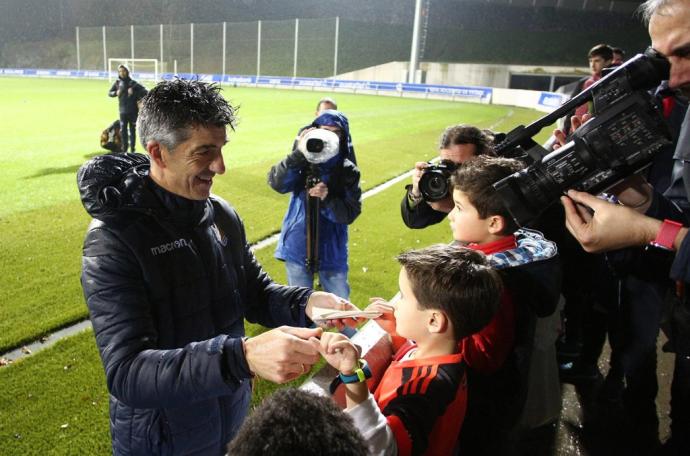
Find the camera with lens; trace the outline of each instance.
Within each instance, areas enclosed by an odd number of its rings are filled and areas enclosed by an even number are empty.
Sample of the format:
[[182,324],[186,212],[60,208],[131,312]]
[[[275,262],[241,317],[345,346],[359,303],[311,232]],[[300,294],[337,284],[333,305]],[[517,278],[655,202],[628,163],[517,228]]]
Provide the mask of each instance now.
[[332,131],[325,129],[318,128],[309,131],[300,138],[297,145],[297,149],[302,153],[309,163],[316,164],[321,164],[326,162],[332,158],[338,155],[340,143],[338,135]]
[[[521,126],[508,133],[495,149],[498,156],[522,159],[528,167],[495,183],[494,187],[518,225],[523,226],[534,220],[569,189],[597,193],[603,192],[632,174],[640,171],[649,166],[658,151],[671,143],[670,134],[658,104],[648,90],[655,88],[669,76],[669,62],[651,49],[626,62],[551,113],[526,127]],[[542,129],[578,106],[593,100],[594,117],[572,133],[565,145],[550,153],[531,138]]]
[[419,190],[425,201],[434,202],[445,199],[450,194],[450,177],[459,165],[450,160],[442,160],[436,164],[430,164],[424,171],[419,181]]

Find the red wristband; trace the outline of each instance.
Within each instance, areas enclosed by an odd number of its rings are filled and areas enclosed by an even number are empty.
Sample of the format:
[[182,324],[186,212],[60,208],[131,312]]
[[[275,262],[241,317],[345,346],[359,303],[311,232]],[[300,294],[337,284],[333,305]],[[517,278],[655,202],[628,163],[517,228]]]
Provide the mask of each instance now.
[[680,230],[683,226],[682,224],[671,220],[665,219],[662,224],[656,236],[655,240],[651,243],[652,245],[670,250],[673,250],[673,246],[676,236]]

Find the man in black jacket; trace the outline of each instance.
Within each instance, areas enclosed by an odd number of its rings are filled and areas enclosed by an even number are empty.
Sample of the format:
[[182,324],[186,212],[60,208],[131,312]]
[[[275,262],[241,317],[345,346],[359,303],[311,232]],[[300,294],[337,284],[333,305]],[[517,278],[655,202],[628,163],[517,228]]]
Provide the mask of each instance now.
[[[406,187],[406,191],[401,203],[401,216],[407,228],[420,229],[441,222],[453,208],[452,194],[442,201],[428,202],[424,200],[419,189],[419,182],[425,170],[430,165],[426,162],[416,162],[412,178],[412,184]],[[439,156],[441,160],[447,160],[454,163],[459,164],[477,155],[493,154],[491,147],[493,139],[487,132],[470,125],[459,124],[446,128],[439,141]]]
[[118,97],[119,104],[120,128],[122,139],[122,151],[126,153],[128,146],[133,153],[136,147],[136,125],[139,109],[139,101],[147,94],[147,90],[140,84],[136,81],[130,78],[130,73],[128,67],[124,65],[119,65],[118,70],[119,77],[112,86],[108,94],[111,97]]
[[[209,193],[215,176],[225,172],[222,150],[227,141],[226,127],[234,124],[235,109],[226,102],[212,83],[178,80],[159,83],[144,100],[139,124],[140,136],[149,155],[129,154],[99,156],[82,166],[78,174],[78,183],[84,208],[94,218],[85,237],[82,265],[82,284],[110,393],[110,418],[113,454],[224,454],[227,442],[233,437],[247,413],[251,394],[251,378],[256,375],[278,383],[292,380],[307,372],[320,356],[307,339],[320,336],[321,328],[309,329],[313,308],[355,309],[352,305],[328,293],[278,285],[265,273],[249,249],[241,219],[226,201]],[[245,338],[244,319],[270,327],[286,325],[251,338]]]

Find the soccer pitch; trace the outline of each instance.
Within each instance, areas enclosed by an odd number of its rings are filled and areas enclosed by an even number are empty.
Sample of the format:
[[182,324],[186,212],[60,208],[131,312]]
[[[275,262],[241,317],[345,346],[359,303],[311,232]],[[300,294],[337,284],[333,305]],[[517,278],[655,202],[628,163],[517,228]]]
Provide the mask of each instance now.
[[[76,169],[90,157],[106,152],[99,147],[100,132],[117,117],[117,100],[107,97],[108,81],[11,78],[0,78],[3,102],[0,108],[0,209],[0,354],[88,316],[79,285],[81,245],[89,218],[81,206],[76,185]],[[229,143],[225,150],[227,173],[214,179],[214,192],[230,201],[243,217],[250,243],[278,231],[289,197],[273,192],[265,182],[269,168],[288,153],[297,129],[311,121],[317,100],[326,95],[335,96],[342,111],[348,116],[364,191],[407,171],[418,161],[435,157],[438,137],[446,126],[463,122],[503,132],[539,117],[539,112],[519,108],[390,97],[302,91],[224,87],[224,97],[240,107],[237,131],[229,133]],[[3,454],[36,453],[79,454],[108,453],[110,448],[105,384],[92,333],[87,331],[25,360],[0,369],[0,446]],[[392,296],[396,290],[397,265],[392,257],[404,249],[449,240],[449,227],[444,223],[422,231],[406,230],[398,214],[405,181],[364,201],[362,214],[350,228],[350,278],[353,302],[364,307],[369,296]],[[272,246],[257,252],[258,259],[277,281],[284,281],[283,265],[272,258]],[[273,387],[259,384],[257,398]],[[262,330],[250,325],[248,334]]]

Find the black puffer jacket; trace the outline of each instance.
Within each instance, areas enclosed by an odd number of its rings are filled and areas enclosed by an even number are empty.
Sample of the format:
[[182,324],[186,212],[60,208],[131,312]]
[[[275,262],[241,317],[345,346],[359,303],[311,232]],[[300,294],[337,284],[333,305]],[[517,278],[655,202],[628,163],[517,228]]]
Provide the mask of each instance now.
[[242,223],[233,208],[224,201],[214,197],[206,201],[190,201],[163,190],[148,177],[149,163],[147,156],[133,154],[97,156],[79,169],[78,183],[84,207],[94,217],[84,241],[82,283],[110,393],[111,434],[114,454],[221,454],[247,413],[251,389],[247,364],[243,353],[241,339],[244,334],[244,319],[270,327],[281,325],[306,326],[304,308],[311,290],[277,285],[261,268],[248,248]]

